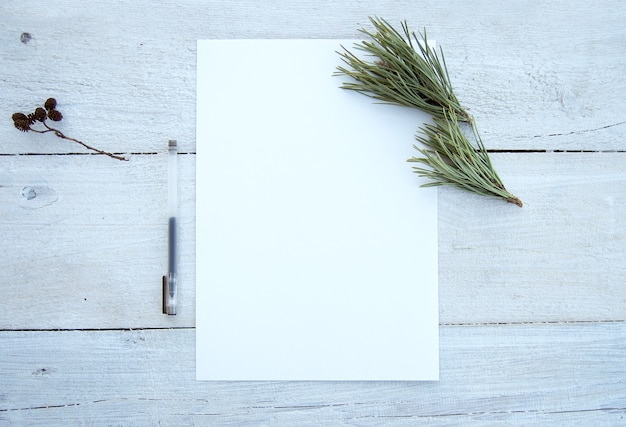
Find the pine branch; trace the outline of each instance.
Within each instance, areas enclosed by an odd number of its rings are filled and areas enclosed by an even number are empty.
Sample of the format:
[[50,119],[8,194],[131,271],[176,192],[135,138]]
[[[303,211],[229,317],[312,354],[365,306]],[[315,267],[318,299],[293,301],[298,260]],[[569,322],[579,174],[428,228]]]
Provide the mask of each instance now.
[[433,181],[422,186],[434,186],[447,184],[482,195],[500,197],[521,207],[523,206],[522,201],[506,190],[501,180],[492,166],[487,152],[483,144],[479,142],[480,147],[477,151],[463,133],[453,112],[449,112],[444,119],[434,118],[435,125],[427,124],[420,128],[421,134],[415,137],[425,148],[414,146],[424,157],[413,157],[407,161],[421,164],[428,167],[414,166],[414,172]]
[[[338,66],[336,75],[350,76],[354,81],[344,83],[340,88],[356,91],[386,103],[415,108],[432,115],[436,125],[426,125],[420,128],[422,135],[415,138],[427,148],[415,147],[424,157],[408,159],[423,165],[414,167],[415,172],[433,181],[423,186],[451,185],[479,194],[499,197],[521,207],[522,201],[507,191],[492,165],[472,118],[459,102],[453,90],[442,49],[438,53],[429,46],[426,31],[418,35],[410,31],[406,21],[402,23],[402,32],[397,31],[385,19],[369,18],[376,31],[359,30],[372,40],[355,44],[355,49],[377,59],[370,61],[361,58],[344,47],[339,54],[345,66]],[[471,144],[461,130],[459,122],[467,122],[471,126],[478,146],[478,150]]]
[[431,114],[436,117],[443,117],[444,111],[453,108],[457,116],[468,122],[472,121],[469,114],[462,108],[452,89],[449,79],[442,50],[440,49],[441,58],[430,46],[425,32],[418,37],[415,33],[411,33],[406,22],[402,23],[403,35],[382,19],[369,18],[377,32],[372,33],[364,29],[359,30],[373,41],[364,41],[353,47],[379,59],[369,62],[360,58],[342,46],[344,52],[338,52],[342,60],[349,68],[337,66],[338,74],[352,77],[357,82],[346,82],[340,87],[357,91],[387,103],[416,108]]

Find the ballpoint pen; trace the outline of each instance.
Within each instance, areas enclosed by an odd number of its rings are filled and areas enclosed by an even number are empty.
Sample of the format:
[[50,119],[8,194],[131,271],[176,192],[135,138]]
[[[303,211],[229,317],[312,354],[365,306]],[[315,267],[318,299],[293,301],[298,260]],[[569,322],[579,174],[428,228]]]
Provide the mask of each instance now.
[[168,236],[168,274],[163,277],[163,314],[176,315],[177,291],[176,244],[177,210],[178,205],[177,194],[177,144],[176,140],[169,140],[168,145],[168,203],[169,207]]

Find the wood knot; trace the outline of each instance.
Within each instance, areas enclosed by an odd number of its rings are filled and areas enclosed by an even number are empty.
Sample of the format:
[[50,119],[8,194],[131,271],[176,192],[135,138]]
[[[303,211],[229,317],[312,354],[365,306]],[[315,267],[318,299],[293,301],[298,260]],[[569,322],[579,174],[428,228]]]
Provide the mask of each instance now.
[[34,185],[32,186],[27,186],[23,187],[21,194],[20,206],[27,209],[38,209],[55,203],[58,199],[58,195],[56,191],[50,187],[39,185]]
[[37,194],[36,193],[35,189],[32,187],[24,187],[21,194],[23,198],[27,199],[25,200],[30,200],[36,197]]

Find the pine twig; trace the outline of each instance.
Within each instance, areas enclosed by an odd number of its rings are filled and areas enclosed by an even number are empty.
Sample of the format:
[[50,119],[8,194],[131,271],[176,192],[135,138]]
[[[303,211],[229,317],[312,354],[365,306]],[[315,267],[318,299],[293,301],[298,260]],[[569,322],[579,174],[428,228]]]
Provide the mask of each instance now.
[[[422,186],[450,185],[483,195],[500,197],[508,202],[523,206],[521,200],[507,191],[492,165],[473,118],[461,105],[453,91],[442,48],[438,53],[429,46],[426,31],[418,35],[410,31],[406,20],[402,24],[402,32],[397,31],[385,19],[369,18],[376,31],[372,32],[361,29],[371,40],[355,44],[353,48],[377,59],[371,61],[361,58],[342,46],[343,51],[337,52],[345,65],[337,67],[337,74],[351,77],[353,81],[343,83],[341,88],[356,91],[383,102],[418,109],[432,115],[435,125],[429,124],[420,128],[422,135],[417,135],[416,139],[427,148],[415,147],[424,157],[413,157],[408,161],[422,164],[414,167],[414,171],[432,181]],[[478,148],[471,144],[461,130],[459,122],[466,122],[471,126]]]
[[376,30],[375,34],[364,29],[358,30],[373,40],[354,45],[356,49],[379,59],[371,62],[361,59],[344,47],[342,52],[338,52],[342,60],[348,67],[339,66],[337,74],[350,76],[357,82],[346,82],[340,87],[357,91],[387,103],[416,108],[437,117],[443,117],[443,111],[453,109],[461,119],[470,123],[471,117],[460,104],[452,89],[442,49],[439,54],[429,46],[425,30],[419,37],[410,31],[406,21],[402,23],[403,33],[398,32],[384,19],[369,18]]
[[428,178],[432,181],[423,186],[435,186],[447,184],[479,194],[489,196],[496,196],[522,207],[522,201],[511,193],[507,191],[498,175],[492,166],[487,152],[483,144],[479,140],[479,150],[475,149],[463,133],[453,112],[449,112],[444,119],[434,118],[435,125],[427,124],[420,128],[421,134],[415,137],[425,148],[414,146],[424,157],[412,157],[407,161],[421,164],[428,167],[414,166],[413,169],[418,175]]

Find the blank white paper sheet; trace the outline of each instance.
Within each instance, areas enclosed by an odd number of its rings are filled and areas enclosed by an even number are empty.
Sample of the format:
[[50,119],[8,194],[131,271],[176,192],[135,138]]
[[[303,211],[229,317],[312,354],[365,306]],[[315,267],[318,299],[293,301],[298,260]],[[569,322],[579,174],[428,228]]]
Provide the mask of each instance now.
[[210,40],[198,42],[197,62],[196,303],[196,371],[198,380],[438,380],[437,221],[436,189],[419,187],[422,182],[405,161],[415,153],[412,147],[417,129],[428,117],[408,108],[376,104],[371,98],[338,88],[345,77],[332,76],[341,61],[336,52],[343,45],[352,49],[352,40]]

